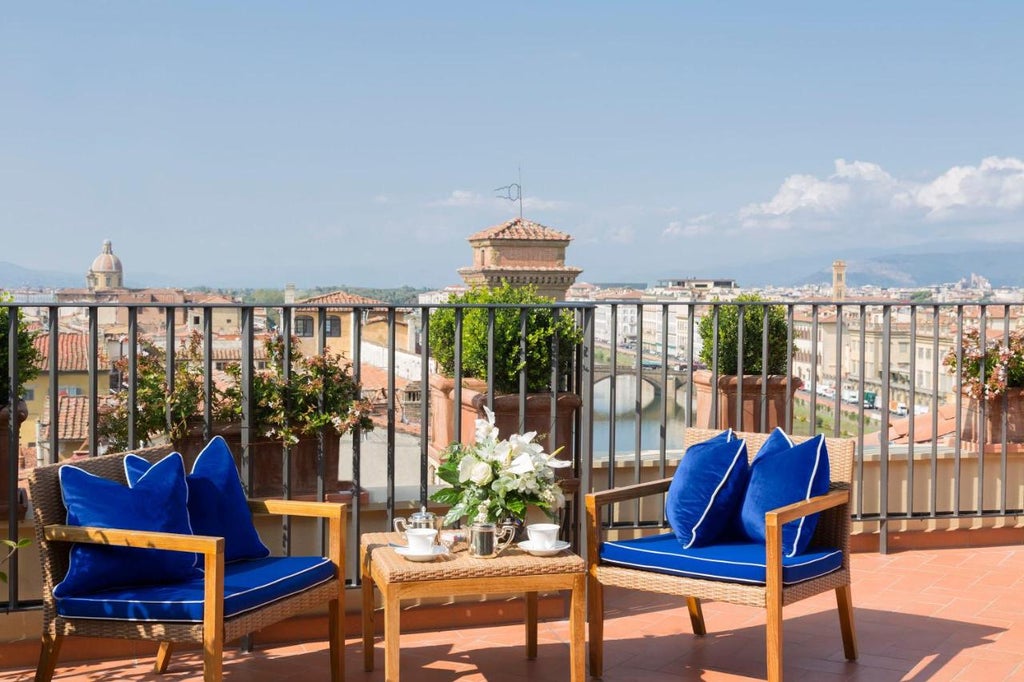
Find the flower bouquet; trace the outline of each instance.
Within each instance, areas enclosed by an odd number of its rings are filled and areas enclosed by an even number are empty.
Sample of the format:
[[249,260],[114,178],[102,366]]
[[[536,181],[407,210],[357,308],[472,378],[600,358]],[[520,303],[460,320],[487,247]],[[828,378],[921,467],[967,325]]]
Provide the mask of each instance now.
[[515,434],[504,440],[500,440],[493,413],[485,407],[487,419],[476,419],[475,443],[471,444],[452,443],[443,453],[443,460],[437,471],[438,477],[451,486],[433,492],[431,501],[451,505],[444,521],[447,525],[468,516],[471,522],[499,523],[512,519],[523,521],[528,505],[536,506],[552,518],[565,500],[553,469],[570,466],[570,462],[556,459],[557,451],[548,455],[541,444],[535,442],[536,432]]

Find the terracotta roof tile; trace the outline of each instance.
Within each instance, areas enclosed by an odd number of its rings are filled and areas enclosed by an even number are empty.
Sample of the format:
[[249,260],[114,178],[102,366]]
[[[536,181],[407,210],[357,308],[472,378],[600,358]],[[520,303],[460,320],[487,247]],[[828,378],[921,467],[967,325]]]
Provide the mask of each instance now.
[[335,291],[322,295],[308,298],[298,302],[300,304],[329,305],[370,304],[383,304],[385,302],[353,294],[343,291]]
[[491,239],[528,240],[569,241],[573,238],[568,234],[563,233],[534,222],[520,218],[515,218],[504,223],[496,225],[471,235],[467,240],[472,241]]
[[[84,395],[60,395],[58,403],[58,439],[62,441],[70,440],[81,441],[88,437],[89,415],[89,397]],[[49,423],[43,423],[40,436],[43,441],[48,440],[50,436]],[[44,405],[44,419],[49,417],[49,396]]]
[[[59,333],[58,338],[57,352],[59,366],[57,371],[64,372],[74,371],[83,372],[88,371],[89,347],[88,334],[68,333]],[[41,371],[46,372],[50,371],[49,350],[49,335],[43,334],[36,337],[34,343],[41,356],[39,364]],[[107,367],[106,355],[101,344],[99,352],[99,367]]]
[[581,268],[559,265],[553,265],[538,264],[534,265],[498,265],[478,267],[466,267],[458,268],[458,273],[469,272],[510,271],[515,271],[534,272],[538,271],[549,272],[582,272]]
[[[894,420],[890,419],[888,437],[890,444],[909,444],[909,422],[913,418],[915,443],[928,443],[954,435],[956,431],[956,410],[955,405],[945,404],[938,407],[937,432],[932,434],[932,415],[928,413],[921,414]],[[864,445],[878,445],[880,441],[880,431],[864,435]]]

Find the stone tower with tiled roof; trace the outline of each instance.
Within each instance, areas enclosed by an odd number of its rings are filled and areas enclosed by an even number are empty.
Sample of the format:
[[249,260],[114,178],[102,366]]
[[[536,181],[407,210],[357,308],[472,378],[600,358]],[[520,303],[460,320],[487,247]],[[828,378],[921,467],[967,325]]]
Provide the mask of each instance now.
[[562,301],[583,269],[565,266],[565,253],[572,236],[522,218],[515,218],[471,235],[468,239],[473,250],[473,266],[457,270],[467,285],[495,287],[506,281],[515,286],[534,285],[539,294]]

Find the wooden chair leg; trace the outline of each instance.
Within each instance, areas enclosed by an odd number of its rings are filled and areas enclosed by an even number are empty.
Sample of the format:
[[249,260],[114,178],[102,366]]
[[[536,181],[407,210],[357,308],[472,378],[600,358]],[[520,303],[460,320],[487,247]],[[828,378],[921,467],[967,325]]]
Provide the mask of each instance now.
[[695,597],[687,597],[687,604],[692,626],[692,630],[695,635],[700,636],[706,635],[706,628],[700,599]]
[[173,643],[168,641],[162,641],[160,643],[154,667],[154,672],[158,674],[162,674],[166,673],[173,649]]
[[222,682],[223,678],[223,643],[220,639],[216,641],[208,640],[204,643],[203,662],[203,678],[204,682]]
[[49,634],[43,633],[41,640],[41,647],[39,660],[35,677],[35,682],[49,682],[53,677],[57,660],[63,639],[63,635],[55,635],[51,637]]
[[845,657],[849,660],[857,660],[857,648],[851,590],[850,585],[835,588]]
[[775,600],[768,599],[767,607],[766,638],[767,682],[783,682],[783,643],[782,620],[782,606],[781,599]]
[[329,637],[331,682],[344,682],[344,645],[343,622],[339,600],[330,600],[328,607],[329,619]]
[[588,583],[587,598],[588,602],[589,640],[589,653],[590,675],[594,677],[603,677],[603,628],[604,610],[603,587],[596,578],[591,577]]

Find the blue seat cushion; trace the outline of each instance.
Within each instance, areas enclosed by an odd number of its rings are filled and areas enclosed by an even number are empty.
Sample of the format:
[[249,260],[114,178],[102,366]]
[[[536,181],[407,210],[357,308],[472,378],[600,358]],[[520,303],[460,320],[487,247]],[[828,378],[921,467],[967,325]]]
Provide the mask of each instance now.
[[[768,511],[829,493],[830,485],[830,471],[828,454],[824,437],[820,434],[797,445],[780,429],[776,428],[768,437],[750,464],[750,478],[740,510],[740,521],[746,537],[751,541],[763,543],[766,536],[765,515]],[[802,554],[809,544],[818,522],[818,514],[814,513],[788,522],[782,526],[782,551],[784,556],[791,557]]]
[[[225,562],[266,557],[271,553],[261,540],[255,528],[238,472],[228,445],[221,436],[214,436],[207,444],[194,461],[191,473],[186,476],[188,491],[188,512],[193,532],[198,535],[225,537]],[[132,487],[150,467],[148,460],[130,453],[123,460],[127,480]]]
[[690,446],[681,459],[668,489],[665,504],[666,519],[684,548],[703,546],[714,543],[736,516],[743,499],[749,477],[746,441],[734,437],[733,430],[729,429],[710,439]]
[[[201,622],[203,618],[204,590],[203,578],[202,576],[178,583],[100,591],[91,594],[65,597],[56,599],[57,613],[65,617],[127,620],[132,621]],[[224,609],[225,617],[231,617],[260,607],[282,598],[290,596],[332,579],[335,574],[335,567],[329,559],[321,557],[269,557],[236,562],[225,566],[225,592]]]
[[[92,474],[70,464],[59,468],[60,487],[69,525],[186,534],[192,534],[186,505],[188,493],[181,454],[173,453],[155,464],[131,487]],[[53,591],[56,598],[136,585],[177,582],[202,574],[196,567],[197,557],[194,553],[136,547],[124,547],[87,543],[76,543],[71,548],[68,571]]]
[[[610,541],[602,543],[600,553],[601,560],[606,563],[667,574],[750,584],[764,584],[766,580],[766,556],[764,543],[738,542],[724,542],[708,546],[684,549],[672,533],[623,541]],[[815,548],[799,555],[783,558],[783,584],[790,585],[821,576],[836,570],[842,566],[842,553],[839,549]]]

